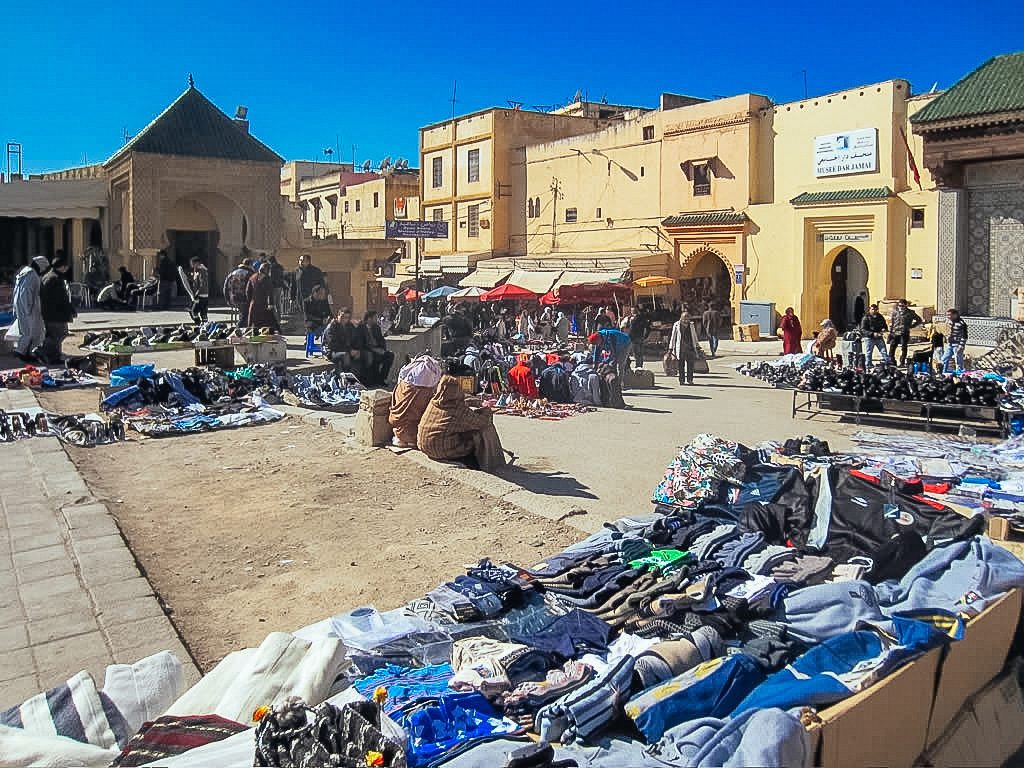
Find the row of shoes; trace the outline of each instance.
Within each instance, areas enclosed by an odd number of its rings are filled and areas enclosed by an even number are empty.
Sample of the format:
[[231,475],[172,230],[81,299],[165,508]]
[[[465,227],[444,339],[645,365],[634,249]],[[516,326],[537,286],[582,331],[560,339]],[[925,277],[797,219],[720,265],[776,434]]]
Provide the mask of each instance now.
[[125,346],[142,347],[168,343],[185,343],[227,340],[231,338],[248,338],[271,335],[271,329],[267,327],[243,327],[222,323],[205,323],[198,326],[180,325],[176,328],[166,327],[143,327],[136,329],[118,329],[102,332],[86,332],[81,346],[102,351],[114,346]]
[[839,370],[829,367],[810,369],[804,372],[799,386],[802,390],[836,393],[874,399],[883,399],[994,407],[1006,393],[1002,384],[995,380],[965,376],[959,378],[928,373],[922,374],[909,374],[901,369],[893,367],[877,369],[873,371],[861,371],[847,368]]
[[104,419],[86,416],[82,414],[64,416],[53,414],[39,413],[34,415],[23,412],[7,412],[0,410],[0,442],[7,442],[36,437],[55,436],[64,443],[80,446],[88,446],[125,441],[125,425],[120,415],[114,414]]

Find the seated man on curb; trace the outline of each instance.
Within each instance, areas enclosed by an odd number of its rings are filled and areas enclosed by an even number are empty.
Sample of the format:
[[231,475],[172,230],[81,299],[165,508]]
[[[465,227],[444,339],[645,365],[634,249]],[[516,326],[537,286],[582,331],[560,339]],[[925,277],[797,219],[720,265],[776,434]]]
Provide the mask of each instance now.
[[304,319],[307,333],[311,333],[317,336],[321,335],[333,315],[324,285],[318,285],[314,286],[312,295],[303,302]]
[[394,358],[394,353],[388,350],[381,326],[378,320],[378,313],[374,310],[368,310],[364,315],[363,321],[357,326],[357,345],[360,349],[363,356],[362,368],[363,372],[362,383],[368,387],[380,386],[384,384],[390,371]]
[[362,359],[361,350],[358,345],[357,330],[351,319],[351,312],[347,307],[339,309],[336,316],[326,327],[323,337],[323,349],[325,354],[334,364],[337,371],[345,371],[354,373],[358,376],[361,372]]
[[441,378],[434,395],[428,404],[418,427],[417,442],[420,450],[430,458],[443,461],[452,460],[462,461],[472,468],[492,472],[506,465],[506,456],[493,422],[493,412],[486,408],[472,408],[467,404],[465,395],[456,377],[446,375]]

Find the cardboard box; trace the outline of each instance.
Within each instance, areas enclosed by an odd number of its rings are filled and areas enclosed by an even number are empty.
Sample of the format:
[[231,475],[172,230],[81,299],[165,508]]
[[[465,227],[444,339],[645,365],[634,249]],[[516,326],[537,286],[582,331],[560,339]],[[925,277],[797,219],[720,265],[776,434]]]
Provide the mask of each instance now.
[[967,700],[985,686],[1003,670],[1020,619],[1022,600],[1022,590],[1013,590],[967,623],[964,639],[950,645],[940,665],[939,677],[927,735],[927,744],[935,743],[945,732]]
[[756,323],[749,324],[741,324],[737,325],[740,341],[760,341],[760,326]]
[[820,712],[821,723],[811,728],[820,731],[820,745],[816,765],[826,768],[855,768],[861,766],[912,766],[924,750],[940,658],[943,649],[935,648],[871,687]]
[[1019,671],[1016,666],[1007,674],[993,681],[968,701],[942,737],[923,757],[921,764],[941,768],[958,766],[1002,766],[1024,743],[1024,731],[1020,728],[1024,718],[1024,700],[1018,680]]

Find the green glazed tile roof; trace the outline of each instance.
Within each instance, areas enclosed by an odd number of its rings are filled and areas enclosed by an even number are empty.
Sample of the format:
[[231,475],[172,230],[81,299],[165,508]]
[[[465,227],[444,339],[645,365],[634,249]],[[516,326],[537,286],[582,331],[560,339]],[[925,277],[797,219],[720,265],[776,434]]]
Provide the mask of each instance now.
[[283,163],[283,159],[265,145],[243,130],[230,118],[194,87],[190,86],[184,93],[108,161],[109,162],[129,152],[195,157],[204,157],[243,161]]
[[1024,52],[995,56],[969,74],[924,107],[911,118],[912,123],[919,124],[1020,110],[1024,110]]
[[844,190],[826,192],[805,192],[791,199],[790,202],[795,205],[800,205],[881,200],[892,196],[892,190],[886,186],[876,188]]
[[662,225],[668,227],[710,225],[731,224],[741,224],[749,219],[744,212],[710,212],[706,213],[683,214],[669,217],[662,221]]

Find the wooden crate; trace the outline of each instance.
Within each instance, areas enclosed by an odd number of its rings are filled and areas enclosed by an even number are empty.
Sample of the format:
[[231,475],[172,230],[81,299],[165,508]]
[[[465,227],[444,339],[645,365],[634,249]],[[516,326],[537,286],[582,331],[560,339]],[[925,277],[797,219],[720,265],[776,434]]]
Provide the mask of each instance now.
[[755,323],[749,324],[741,324],[737,325],[740,341],[760,341],[759,325]]
[[104,352],[99,351],[89,354],[94,363],[97,375],[109,378],[111,372],[121,367],[132,364],[132,354],[124,352]]
[[198,366],[213,366],[223,368],[234,368],[234,348],[229,345],[221,345],[219,346],[195,346],[195,364]]

